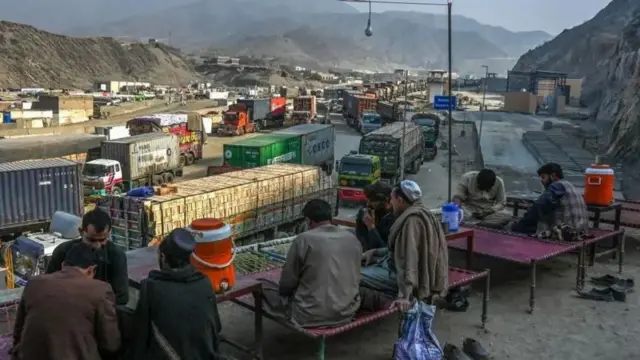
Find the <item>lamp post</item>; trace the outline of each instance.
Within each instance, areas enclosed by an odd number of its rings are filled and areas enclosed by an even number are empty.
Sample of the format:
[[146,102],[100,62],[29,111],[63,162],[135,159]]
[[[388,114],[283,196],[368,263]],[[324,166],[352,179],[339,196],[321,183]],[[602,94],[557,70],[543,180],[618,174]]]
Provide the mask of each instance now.
[[485,69],[485,76],[483,89],[482,104],[481,103],[480,124],[478,134],[478,143],[479,145],[482,135],[483,123],[484,117],[485,105],[486,95],[488,83],[488,76],[489,68],[486,64],[481,67]]
[[[451,122],[452,116],[452,102],[453,98],[452,91],[452,0],[447,0],[446,3],[440,2],[403,1],[383,0],[337,0],[343,2],[366,3],[370,5],[373,3],[387,4],[406,5],[431,6],[447,6],[448,38],[448,94],[449,98],[448,111],[449,122]],[[448,201],[451,202],[452,198],[452,127],[449,123],[448,132],[449,139],[448,146]],[[365,35],[371,36],[371,14],[369,11],[369,17],[366,30],[365,28]],[[406,88],[405,86],[405,118],[406,116]],[[401,163],[404,164],[404,155],[401,159]],[[404,174],[404,166],[401,171],[401,174]]]

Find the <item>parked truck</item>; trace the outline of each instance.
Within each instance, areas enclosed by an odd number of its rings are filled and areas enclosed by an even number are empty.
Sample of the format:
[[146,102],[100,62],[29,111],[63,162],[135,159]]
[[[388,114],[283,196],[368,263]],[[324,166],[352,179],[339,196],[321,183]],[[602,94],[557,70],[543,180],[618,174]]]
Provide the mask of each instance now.
[[364,187],[377,182],[381,179],[380,161],[379,157],[374,155],[358,154],[357,151],[352,151],[336,162],[336,169],[338,173],[338,195],[341,205],[349,206],[350,205],[365,203],[368,200],[364,193]]
[[100,159],[91,160],[86,163],[82,171],[85,193],[92,194],[101,190],[109,194],[118,194],[128,191],[133,188],[144,186],[159,186],[166,183],[172,183],[177,176],[182,176],[182,166],[180,160],[179,136],[173,134],[163,133],[148,133],[120,139],[103,142],[101,146]]
[[365,134],[373,131],[378,129],[382,127],[382,119],[380,115],[376,112],[368,111],[369,112],[364,112],[361,116],[359,120],[360,123],[358,127],[361,129],[361,134]]
[[279,237],[284,233],[293,235],[305,231],[304,218],[301,212],[304,205],[309,199],[322,199],[330,203],[335,213],[336,201],[336,190],[331,176],[324,173],[319,167],[294,164],[274,164],[268,166],[232,172],[220,175],[181,182],[175,185],[177,192],[171,196],[152,196],[141,200],[129,201],[129,197],[119,197],[109,196],[101,198],[97,206],[114,215],[114,223],[112,231],[112,241],[126,250],[156,245],[174,228],[187,226],[194,220],[202,218],[217,218],[231,225],[236,245],[240,245],[259,242]]
[[318,124],[304,124],[267,134],[261,134],[254,137],[237,141],[223,146],[223,154],[224,158],[222,166],[209,166],[207,175],[215,175],[243,169],[263,166],[276,163],[291,163],[321,166],[329,175],[333,169],[335,135],[334,126]]
[[84,212],[84,200],[81,183],[82,165],[74,161],[58,158],[56,159],[34,160],[0,163],[0,188],[3,194],[0,200],[0,239],[5,240],[11,240],[25,232],[47,230],[52,216],[57,211],[62,211],[82,216]]
[[433,112],[427,112],[423,113],[417,113],[412,116],[411,121],[422,128],[425,140],[424,155],[426,160],[433,160],[437,154],[437,141],[439,134],[439,130],[440,124],[444,123],[445,117],[439,113]]
[[165,114],[157,114],[137,117],[130,120],[126,124],[129,130],[131,136],[150,133],[170,133],[178,136],[179,140],[180,155],[179,159],[182,166],[188,166],[203,158],[203,146],[207,139],[207,135],[201,115],[194,112],[189,113]]
[[[373,155],[380,158],[380,164],[381,180],[393,184],[401,180],[401,158],[404,157],[404,167],[406,173],[414,174],[418,172],[423,161],[424,137],[422,130],[419,126],[409,122],[396,122],[364,135],[360,140],[359,151],[360,154]],[[404,141],[404,153],[402,144]]]
[[402,110],[397,102],[379,101],[377,107],[377,113],[381,115],[382,124],[384,125],[400,120],[402,115]]
[[373,96],[367,96],[367,93],[362,95],[358,95],[350,96],[346,108],[346,114],[345,118],[348,124],[360,132],[362,131],[362,117],[364,113],[369,112],[375,112],[377,107],[377,99]]
[[255,132],[265,128],[282,127],[284,123],[286,108],[286,99],[282,97],[274,97],[276,98],[258,99],[238,99],[236,104],[230,105],[228,109],[223,116],[223,124],[218,130],[219,135],[240,135],[247,133]]
[[315,121],[317,116],[317,101],[316,96],[310,95],[312,96],[299,96],[293,99],[293,111],[291,116],[294,123],[297,124],[307,124],[311,123]]

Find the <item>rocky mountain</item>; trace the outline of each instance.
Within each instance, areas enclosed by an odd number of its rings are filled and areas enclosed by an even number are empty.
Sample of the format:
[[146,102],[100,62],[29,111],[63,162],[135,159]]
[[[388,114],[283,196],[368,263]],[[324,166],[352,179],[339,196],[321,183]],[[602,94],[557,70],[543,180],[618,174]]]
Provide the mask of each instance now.
[[[331,47],[329,58],[336,56],[343,62],[365,68],[372,68],[381,64],[389,67],[398,64],[414,66],[423,66],[430,62],[434,66],[443,66],[446,58],[446,16],[405,12],[387,12],[373,15],[374,37],[366,38],[363,33],[367,20],[367,14],[357,12],[351,6],[337,1],[285,0],[262,1],[256,0],[233,1],[219,0],[205,0],[135,15],[113,22],[101,23],[69,30],[74,35],[98,35],[165,38],[173,45],[189,50],[213,46],[228,50],[230,55],[247,54],[250,49],[257,46],[256,53],[263,53],[266,57],[275,56],[294,62],[306,63],[310,58],[316,58],[317,51],[307,52],[301,49],[301,45],[319,41]],[[475,58],[512,58],[550,38],[545,32],[529,32],[519,33],[480,24],[474,20],[459,16],[453,18],[454,34],[454,61],[463,61]],[[301,44],[291,38],[295,32],[311,35],[308,39],[297,37]],[[335,61],[314,61],[325,67],[333,66]],[[336,51],[337,46],[346,51]]]
[[518,70],[531,70],[535,69],[567,72],[574,76],[586,77],[583,87],[583,100],[594,112],[595,125],[609,134],[609,154],[621,161],[628,163],[640,160],[640,5],[637,0],[613,0],[610,4],[590,20],[579,26],[565,31],[549,42],[523,55],[514,68]]
[[4,21],[0,22],[0,87],[43,87],[66,88],[85,88],[91,85],[93,81],[113,79],[133,80],[137,79],[172,85],[182,84],[197,77],[193,68],[182,56],[179,50],[162,45],[150,45],[138,44],[124,45],[112,38],[76,38],[49,33],[30,26]]

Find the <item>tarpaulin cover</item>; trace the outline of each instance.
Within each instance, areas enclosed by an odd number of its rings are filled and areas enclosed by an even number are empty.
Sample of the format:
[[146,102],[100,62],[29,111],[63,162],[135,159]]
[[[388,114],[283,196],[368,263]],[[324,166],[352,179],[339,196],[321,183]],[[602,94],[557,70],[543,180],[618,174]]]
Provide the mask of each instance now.
[[27,136],[18,138],[0,139],[0,162],[10,162],[23,160],[42,159],[46,159],[66,156],[68,155],[85,153],[90,149],[95,148],[99,148],[101,144],[106,138],[106,136],[86,134],[61,134],[62,135]]
[[432,305],[428,305],[422,302],[417,302],[409,312],[405,313],[400,338],[396,341],[394,359],[397,360],[441,360],[443,356],[443,351],[435,335],[432,330],[432,323],[436,311],[436,307]]

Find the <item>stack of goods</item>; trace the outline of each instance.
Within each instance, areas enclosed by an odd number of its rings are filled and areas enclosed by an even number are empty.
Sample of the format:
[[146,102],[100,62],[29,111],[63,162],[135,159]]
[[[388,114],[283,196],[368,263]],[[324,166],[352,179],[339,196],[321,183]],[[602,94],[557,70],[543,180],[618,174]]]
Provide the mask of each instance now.
[[100,206],[111,213],[114,219],[113,242],[128,249],[156,244],[173,229],[186,226],[194,220],[204,218],[216,218],[232,225],[236,241],[241,238],[300,219],[302,208],[307,201],[314,198],[322,198],[334,204],[336,195],[332,179],[317,167],[293,164],[276,164],[234,172],[174,184],[177,190],[176,194],[158,195],[142,199],[126,197],[106,197],[101,200]]

